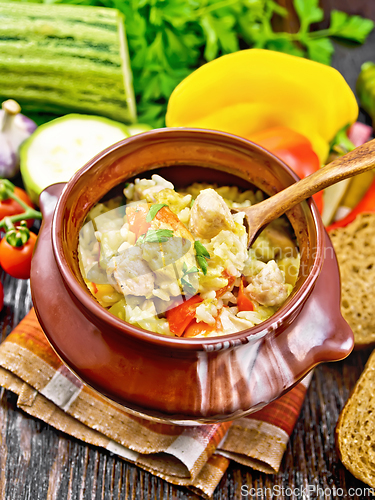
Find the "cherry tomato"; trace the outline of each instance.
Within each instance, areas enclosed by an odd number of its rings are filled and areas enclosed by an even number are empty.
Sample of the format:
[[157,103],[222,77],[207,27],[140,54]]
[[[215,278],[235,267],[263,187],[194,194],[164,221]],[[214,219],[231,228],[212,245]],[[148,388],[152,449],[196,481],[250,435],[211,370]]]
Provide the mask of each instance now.
[[[11,198],[7,198],[6,200],[0,201],[0,221],[4,218],[24,212],[24,209],[16,201]],[[29,197],[25,191],[19,187],[15,187],[14,192],[19,198],[32,208],[34,207]],[[31,227],[33,223],[33,220],[27,220],[28,227]]]
[[34,248],[37,237],[34,233],[30,232],[30,238],[22,247],[14,247],[7,242],[5,237],[3,237],[0,243],[0,264],[4,271],[15,278],[22,279],[28,279],[30,276],[31,261]]

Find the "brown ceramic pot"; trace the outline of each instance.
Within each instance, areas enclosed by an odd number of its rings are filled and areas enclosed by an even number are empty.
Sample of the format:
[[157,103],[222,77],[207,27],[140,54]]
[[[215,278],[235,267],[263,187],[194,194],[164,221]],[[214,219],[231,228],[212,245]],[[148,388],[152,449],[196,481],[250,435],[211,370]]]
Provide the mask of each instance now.
[[156,170],[178,187],[185,186],[195,181],[206,181],[245,187],[251,184],[271,195],[294,182],[297,176],[277,158],[250,142],[224,133],[189,129],[161,129],[129,138],[110,147],[86,164],[66,185],[57,184],[45,189],[40,198],[44,218],[32,264],[31,281],[33,301],[42,327],[55,350],[77,376],[104,395],[133,412],[153,418],[180,423],[208,423],[236,418],[259,409],[291,388],[318,363],[343,359],[353,349],[353,334],[340,313],[340,286],[338,268],[333,249],[313,200],[301,203],[287,214],[298,239],[301,255],[301,272],[294,290],[283,307],[268,320],[248,330],[217,338],[185,339],[166,337],[143,330],[120,320],[100,306],[87,289],[80,274],[77,255],[78,233],[90,208],[114,187],[135,176],[149,176]]

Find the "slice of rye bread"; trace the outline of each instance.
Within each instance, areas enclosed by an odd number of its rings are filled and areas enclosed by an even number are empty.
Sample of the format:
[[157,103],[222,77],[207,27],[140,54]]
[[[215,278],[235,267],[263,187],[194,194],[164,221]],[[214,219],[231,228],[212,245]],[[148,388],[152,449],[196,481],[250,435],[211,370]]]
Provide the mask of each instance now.
[[365,213],[357,216],[355,220],[344,228],[337,228],[329,233],[338,259],[341,278],[341,310],[344,317],[353,330],[356,348],[375,345],[375,308],[374,304],[375,290],[375,213]]
[[374,390],[375,384],[375,351],[373,351],[366,365],[349,398],[340,414],[336,427],[335,435],[337,448],[343,465],[357,478],[375,489],[375,394]]

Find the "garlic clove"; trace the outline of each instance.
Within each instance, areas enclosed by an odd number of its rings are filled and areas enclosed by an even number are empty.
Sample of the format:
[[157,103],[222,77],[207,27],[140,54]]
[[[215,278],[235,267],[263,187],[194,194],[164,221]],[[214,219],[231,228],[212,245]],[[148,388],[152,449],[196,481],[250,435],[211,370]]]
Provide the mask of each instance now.
[[9,178],[13,178],[19,171],[19,149],[21,144],[34,132],[37,127],[34,121],[20,113],[21,109],[20,105],[12,99],[8,99],[2,103],[2,108],[0,111],[0,177]]
[[9,173],[13,173],[14,167],[17,163],[17,155],[13,148],[10,145],[8,140],[4,134],[0,134],[0,178],[4,178],[8,177]]

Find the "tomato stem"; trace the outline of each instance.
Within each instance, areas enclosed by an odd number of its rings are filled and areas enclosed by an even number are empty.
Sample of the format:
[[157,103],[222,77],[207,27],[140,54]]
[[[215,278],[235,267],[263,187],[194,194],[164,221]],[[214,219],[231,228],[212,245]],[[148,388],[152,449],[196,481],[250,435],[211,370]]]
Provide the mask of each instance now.
[[10,198],[17,202],[24,210],[22,213],[3,218],[0,222],[0,228],[8,228],[9,224],[9,220],[13,224],[24,220],[33,219],[42,219],[42,213],[32,208],[28,205],[18,196],[14,192],[14,186],[8,179],[4,179],[0,181],[0,196],[1,200],[4,200]]
[[26,244],[30,237],[30,232],[27,226],[26,221],[22,221],[19,225],[15,227],[9,217],[5,217],[6,229],[5,238],[9,245],[16,247],[21,247]]
[[6,179],[2,179],[0,182],[0,200],[2,201],[7,199],[8,197],[9,199],[9,193],[14,192],[15,187],[13,183]]
[[0,222],[4,222],[4,229],[7,231],[9,231],[15,228],[15,227],[12,220],[10,216],[7,216]]

